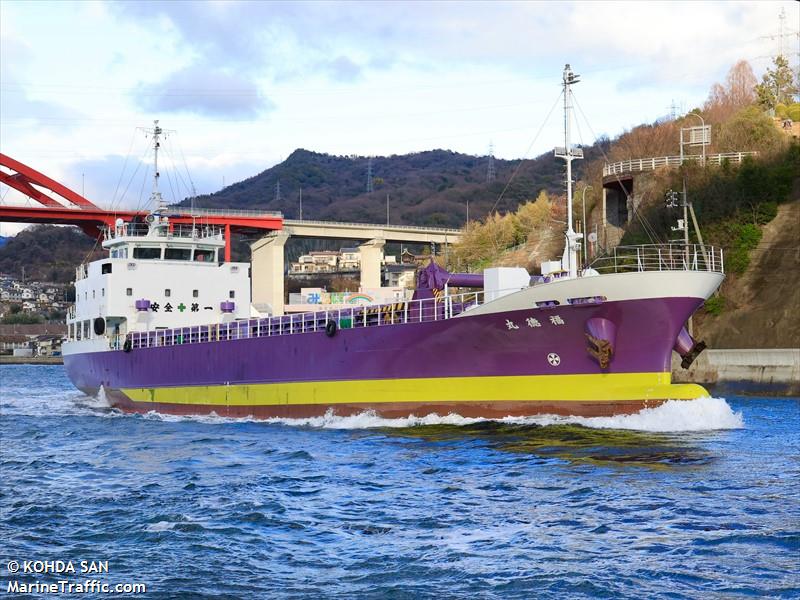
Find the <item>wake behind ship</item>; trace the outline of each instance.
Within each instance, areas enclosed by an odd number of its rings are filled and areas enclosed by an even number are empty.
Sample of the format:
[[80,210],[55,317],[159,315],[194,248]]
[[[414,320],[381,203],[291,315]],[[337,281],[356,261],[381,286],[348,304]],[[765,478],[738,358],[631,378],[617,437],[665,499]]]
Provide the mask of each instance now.
[[[723,282],[722,251],[706,246],[675,244],[621,247],[584,269],[578,266],[579,233],[573,231],[571,161],[583,155],[570,144],[571,87],[577,80],[568,65],[564,72],[565,146],[555,151],[567,165],[567,227],[562,260],[545,263],[539,276],[517,268],[487,268],[482,275],[449,273],[433,261],[417,274],[417,286],[412,299],[387,304],[287,315],[265,315],[251,306],[249,264],[219,261],[225,242],[222,231],[203,226],[173,227],[158,192],[157,168],[153,196],[156,207],[145,223],[118,223],[106,231],[103,246],[110,256],[78,268],[75,305],[68,316],[69,340],[63,347],[65,368],[74,385],[90,395],[102,392],[111,404],[125,411],[269,418],[353,414],[369,410],[386,417],[451,413],[492,418],[547,413],[592,416],[634,412],[670,400],[693,399],[707,394],[700,385],[671,383],[671,353],[677,351],[688,365],[704,346],[692,339],[683,325]],[[157,158],[159,129],[156,125],[154,146]]]

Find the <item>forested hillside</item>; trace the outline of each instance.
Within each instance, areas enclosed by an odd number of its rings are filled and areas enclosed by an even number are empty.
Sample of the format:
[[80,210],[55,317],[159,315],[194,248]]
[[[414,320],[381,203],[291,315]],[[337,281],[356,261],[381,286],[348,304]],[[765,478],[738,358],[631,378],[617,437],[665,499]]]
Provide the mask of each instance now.
[[79,228],[45,225],[37,225],[24,230],[14,237],[7,238],[6,243],[0,246],[0,273],[8,274],[21,279],[25,268],[24,276],[28,280],[63,283],[68,283],[74,280],[76,266],[87,260],[93,260],[101,255],[95,240],[87,236]]
[[[275,210],[283,212],[287,218],[299,218],[300,192],[302,187],[303,217],[307,219],[364,222],[386,222],[386,197],[389,196],[390,218],[392,223],[460,227],[466,222],[467,202],[472,219],[482,217],[494,208],[502,212],[515,209],[521,203],[534,198],[541,189],[557,194],[563,191],[563,165],[549,153],[524,162],[494,159],[495,178],[487,182],[489,158],[472,156],[444,150],[372,158],[373,192],[366,193],[369,159],[365,157],[334,156],[298,149],[283,162],[241,182],[231,185],[216,193],[196,198],[195,204],[202,207]],[[594,147],[584,149],[589,158],[600,155]],[[515,171],[517,172],[501,200],[496,202]]]

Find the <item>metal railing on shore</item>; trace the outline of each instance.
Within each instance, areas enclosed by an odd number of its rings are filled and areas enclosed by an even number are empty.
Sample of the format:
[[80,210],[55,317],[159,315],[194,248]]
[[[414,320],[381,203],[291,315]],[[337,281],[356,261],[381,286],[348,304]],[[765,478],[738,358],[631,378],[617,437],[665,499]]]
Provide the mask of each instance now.
[[[664,167],[679,167],[683,161],[695,161],[699,162],[703,160],[703,155],[686,155],[682,158],[678,156],[668,156],[632,159],[605,164],[603,168],[603,177],[635,172],[649,171]],[[705,164],[719,165],[726,161],[735,164],[741,163],[747,157],[755,156],[759,153],[754,151],[734,152],[705,155]]]
[[724,273],[723,249],[711,246],[695,244],[672,243],[668,244],[642,245],[636,246],[617,246],[608,255],[599,257],[592,262],[591,267],[601,273],[641,272],[648,271],[706,271]]

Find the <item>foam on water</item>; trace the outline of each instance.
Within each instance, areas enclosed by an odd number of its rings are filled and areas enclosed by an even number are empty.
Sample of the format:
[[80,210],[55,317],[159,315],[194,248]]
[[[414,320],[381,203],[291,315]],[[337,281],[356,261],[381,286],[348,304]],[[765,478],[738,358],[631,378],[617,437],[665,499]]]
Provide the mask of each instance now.
[[371,411],[345,417],[336,416],[329,412],[325,416],[300,419],[270,419],[265,422],[330,429],[399,428],[432,425],[469,425],[484,421],[493,421],[506,424],[535,425],[577,424],[592,428],[605,429],[623,429],[656,432],[694,431],[736,429],[744,427],[742,415],[733,411],[724,399],[706,397],[688,401],[669,401],[655,408],[645,409],[635,414],[606,417],[568,417],[553,415],[541,415],[526,417],[508,417],[497,419],[467,418],[456,414],[441,415],[433,414],[422,417],[413,416],[393,419],[381,418]]
[[217,424],[221,423],[252,422],[323,429],[349,430],[383,428],[405,428],[438,425],[465,426],[487,421],[515,425],[536,425],[541,426],[575,424],[598,429],[618,429],[654,432],[706,431],[744,428],[744,421],[742,415],[733,411],[723,398],[706,397],[688,401],[669,401],[655,408],[645,409],[635,414],[604,417],[584,417],[549,415],[541,415],[526,417],[508,417],[495,419],[463,417],[457,414],[416,416],[397,418],[382,418],[372,410],[348,416],[337,416],[331,410],[321,416],[305,418],[274,418],[266,419],[221,417],[215,414],[196,416],[185,416],[167,415],[151,411],[144,418],[174,422],[188,420]]
[[[542,415],[527,417],[507,417],[499,419],[469,418],[454,414],[383,418],[370,411],[348,416],[337,416],[331,411],[322,416],[307,418],[279,418],[265,419],[221,417],[217,415],[179,416],[150,412],[143,418],[174,422],[189,420],[209,424],[253,422],[312,428],[350,430],[380,428],[404,428],[435,425],[464,426],[486,421],[517,425],[547,425],[575,424],[598,429],[619,429],[655,432],[704,431],[743,428],[744,423],[741,413],[735,413],[723,398],[704,397],[689,401],[669,401],[657,407],[646,409],[634,414],[605,417],[566,417],[554,415]],[[0,410],[6,414],[37,416],[69,415],[111,417],[123,415],[119,411],[111,409],[102,388],[96,397],[89,397],[77,391],[66,393],[59,387],[42,386],[34,397],[30,395],[26,386],[5,386],[0,395]]]

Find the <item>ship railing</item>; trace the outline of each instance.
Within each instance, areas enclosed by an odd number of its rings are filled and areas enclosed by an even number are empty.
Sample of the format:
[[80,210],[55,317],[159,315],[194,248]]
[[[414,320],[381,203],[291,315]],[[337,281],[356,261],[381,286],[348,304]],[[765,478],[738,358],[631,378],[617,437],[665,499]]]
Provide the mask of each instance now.
[[[132,333],[128,334],[132,349],[170,346],[221,341],[228,341],[301,334],[336,335],[336,330],[406,325],[449,320],[485,302],[485,292],[478,291],[459,294],[450,294],[432,298],[401,301],[389,304],[356,306],[340,309],[301,313],[263,318],[243,319],[229,322]],[[495,291],[491,297],[506,292],[520,291],[519,290]]]
[[[205,225],[201,224],[193,225],[174,224],[168,228],[156,229],[156,235],[160,238],[185,238],[192,239],[215,238],[223,239],[223,228],[216,226]],[[108,227],[104,229],[105,239],[110,239],[122,237],[145,237],[151,234],[151,230],[148,224],[144,223],[125,223],[124,225]]]
[[724,273],[724,259],[722,249],[707,245],[697,244],[670,243],[662,244],[627,246],[617,246],[606,255],[595,259],[590,266],[601,274],[610,273],[656,271],[703,271]]

